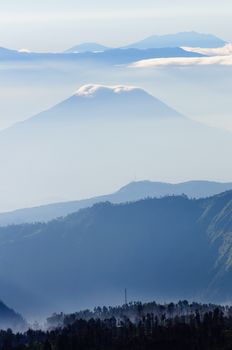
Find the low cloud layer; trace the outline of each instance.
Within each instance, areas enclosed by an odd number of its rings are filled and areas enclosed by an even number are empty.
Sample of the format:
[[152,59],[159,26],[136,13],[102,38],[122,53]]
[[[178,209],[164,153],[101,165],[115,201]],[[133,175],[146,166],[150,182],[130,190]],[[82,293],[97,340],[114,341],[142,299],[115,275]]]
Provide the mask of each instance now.
[[227,44],[223,47],[219,48],[200,48],[182,47],[187,51],[204,54],[207,57],[187,57],[161,58],[149,59],[138,61],[130,65],[130,67],[135,68],[147,68],[167,66],[204,66],[211,65],[228,66],[232,66],[232,44]]
[[199,53],[204,55],[211,56],[228,56],[232,55],[232,45],[230,42],[228,45],[227,43],[224,47],[218,48],[197,48],[187,47],[183,47],[184,50],[191,52]]
[[130,65],[131,68],[150,68],[155,67],[176,66],[200,66],[215,65],[228,66],[232,66],[232,55],[227,55],[229,56],[222,56],[200,57],[193,57],[195,58],[188,57],[166,58],[153,59],[143,60],[136,62]]

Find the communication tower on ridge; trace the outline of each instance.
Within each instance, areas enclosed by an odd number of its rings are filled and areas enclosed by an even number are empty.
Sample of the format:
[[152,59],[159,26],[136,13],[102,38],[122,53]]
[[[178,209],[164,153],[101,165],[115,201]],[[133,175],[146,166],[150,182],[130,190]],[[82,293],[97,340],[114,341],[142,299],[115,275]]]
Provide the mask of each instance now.
[[125,305],[129,304],[128,303],[127,293],[127,289],[125,287]]

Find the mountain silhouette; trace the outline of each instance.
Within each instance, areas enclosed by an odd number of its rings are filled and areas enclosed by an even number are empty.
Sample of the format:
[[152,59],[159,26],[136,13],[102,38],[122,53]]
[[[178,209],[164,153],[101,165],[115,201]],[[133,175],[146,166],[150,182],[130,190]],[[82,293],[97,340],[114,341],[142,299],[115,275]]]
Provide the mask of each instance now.
[[162,101],[140,88],[126,85],[107,86],[98,84],[89,84],[81,87],[70,97],[46,111],[4,130],[0,134],[0,161],[3,166],[0,173],[0,181],[2,188],[0,200],[0,212],[52,203],[51,198],[65,198],[72,200],[96,197],[103,193],[110,193],[136,175],[140,178],[167,178],[168,174],[174,174],[176,180],[186,178],[211,178],[212,174],[223,181],[227,180],[225,174],[230,174],[231,164],[228,160],[232,142],[230,133],[192,121]]
[[168,48],[168,49],[184,47],[191,47],[214,48],[223,47],[227,42],[211,34],[200,33],[193,31],[189,32],[181,32],[173,34],[159,35],[153,35],[149,37],[131,44],[113,49],[97,43],[84,43],[73,47],[65,51],[67,53],[78,53],[100,51],[115,50],[115,51],[122,48],[127,49],[137,49],[141,50],[156,49],[161,49]]
[[[180,117],[182,115],[161,101],[149,94],[144,90],[140,88],[129,86],[120,85],[116,86],[108,86],[93,84],[85,85],[78,89],[74,95],[48,110],[30,119],[30,121],[47,122],[53,122],[61,121],[66,122],[70,120],[75,121],[79,119],[83,120],[96,118],[119,119],[127,119],[146,118],[173,118]],[[28,120],[23,123],[24,124],[28,123]]]
[[65,51],[67,53],[73,53],[90,52],[104,51],[108,49],[110,49],[109,48],[103,45],[97,43],[87,42],[89,43],[84,43],[74,46],[71,48]]
[[199,33],[193,31],[191,32],[182,32],[174,34],[161,35],[157,35],[151,36],[145,39],[129,45],[125,48],[137,48],[141,49],[171,47],[193,47],[212,48],[223,47],[226,43],[225,41],[213,35],[209,34],[205,34]]

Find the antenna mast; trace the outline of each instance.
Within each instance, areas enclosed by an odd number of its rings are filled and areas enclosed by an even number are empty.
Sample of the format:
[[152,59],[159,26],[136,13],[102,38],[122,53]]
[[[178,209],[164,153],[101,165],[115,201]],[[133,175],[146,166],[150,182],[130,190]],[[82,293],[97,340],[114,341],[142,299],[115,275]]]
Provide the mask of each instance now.
[[128,303],[127,296],[127,289],[125,287],[125,305],[129,304]]

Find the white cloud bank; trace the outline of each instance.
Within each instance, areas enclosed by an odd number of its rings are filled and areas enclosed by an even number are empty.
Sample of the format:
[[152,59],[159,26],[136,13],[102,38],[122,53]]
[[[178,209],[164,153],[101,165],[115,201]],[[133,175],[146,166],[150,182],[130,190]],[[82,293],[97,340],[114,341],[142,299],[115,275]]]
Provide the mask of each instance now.
[[203,48],[181,47],[186,51],[198,53],[209,56],[227,56],[232,55],[232,45],[230,42],[228,45],[227,43],[224,47],[218,48]]
[[223,47],[219,48],[198,48],[182,47],[187,51],[204,54],[207,57],[178,57],[162,58],[148,59],[135,62],[130,65],[131,68],[146,68],[172,66],[204,66],[211,65],[228,66],[232,66],[232,44],[227,44]]
[[149,59],[136,62],[130,65],[131,68],[150,68],[155,67],[176,66],[200,66],[215,65],[228,66],[232,66],[232,55],[228,55],[230,56],[223,56],[201,57],[187,57],[167,58]]
[[17,51],[20,53],[31,53],[31,51],[30,50],[25,48],[22,48]]
[[75,92],[76,97],[77,96],[92,97],[98,93],[105,92],[111,92],[117,94],[128,92],[135,90],[142,90],[138,88],[133,86],[119,85],[111,86],[95,84],[89,84],[81,87]]

